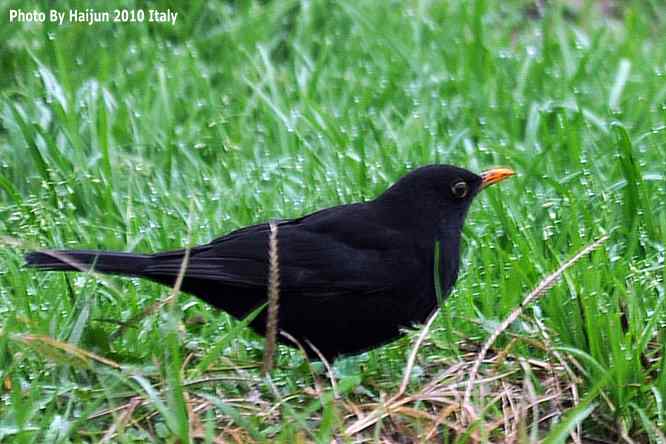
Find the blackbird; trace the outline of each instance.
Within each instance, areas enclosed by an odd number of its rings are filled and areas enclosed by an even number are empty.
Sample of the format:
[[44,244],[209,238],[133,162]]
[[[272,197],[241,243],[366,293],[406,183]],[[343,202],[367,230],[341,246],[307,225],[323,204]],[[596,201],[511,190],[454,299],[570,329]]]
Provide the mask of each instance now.
[[[279,280],[279,306],[278,327],[305,345],[311,343],[328,359],[361,352],[388,342],[400,336],[402,329],[425,321],[438,306],[435,273],[437,272],[442,297],[448,295],[458,276],[462,226],[470,205],[479,191],[514,174],[511,170],[503,168],[491,169],[479,175],[458,167],[447,165],[430,165],[413,170],[373,200],[327,208],[299,218],[276,221],[278,245]],[[193,295],[241,320],[266,302],[269,265],[268,255],[270,228],[268,222],[239,229],[206,244],[190,248],[180,289]],[[30,252],[26,256],[27,266],[44,270],[81,271],[92,269],[96,272],[144,278],[172,287],[180,272],[187,250],[144,254],[87,250],[71,250]],[[263,336],[266,326],[266,309],[262,310],[248,325]]]

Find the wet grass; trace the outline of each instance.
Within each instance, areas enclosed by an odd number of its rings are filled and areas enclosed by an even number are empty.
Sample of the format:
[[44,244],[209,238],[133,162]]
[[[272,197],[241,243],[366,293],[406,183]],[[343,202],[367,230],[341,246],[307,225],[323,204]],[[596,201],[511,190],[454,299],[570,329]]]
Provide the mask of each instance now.
[[[666,17],[658,2],[626,2],[612,12],[591,1],[579,8],[556,2],[541,10],[528,2],[296,2],[194,2],[186,12],[167,0],[136,2],[136,7],[179,10],[178,25],[139,24],[57,25],[2,24],[0,38],[0,230],[8,238],[0,254],[0,441],[24,443],[38,441],[212,441],[221,433],[227,441],[332,441],[423,439],[434,434],[443,442],[549,439],[559,443],[578,427],[588,437],[659,442],[666,426],[666,303],[664,294],[666,222]],[[458,164],[477,171],[493,165],[511,165],[520,175],[487,192],[476,202],[466,225],[462,275],[418,352],[406,392],[386,415],[359,431],[360,414],[384,409],[400,386],[414,335],[364,355],[335,362],[338,398],[321,365],[310,366],[298,351],[281,348],[271,380],[260,375],[264,342],[238,323],[183,294],[175,305],[157,305],[171,290],[138,280],[31,272],[22,268],[22,253],[29,247],[86,247],[145,252],[201,243],[246,224],[302,214],[336,204],[372,198],[412,167],[435,162]],[[465,377],[482,343],[538,282],[573,254],[607,233],[610,240],[565,273],[563,281],[528,309],[492,347],[470,401],[477,419],[453,406],[462,399]],[[59,10],[90,5],[72,0],[56,3]],[[9,9],[26,3],[11,0],[0,7],[4,21]]]

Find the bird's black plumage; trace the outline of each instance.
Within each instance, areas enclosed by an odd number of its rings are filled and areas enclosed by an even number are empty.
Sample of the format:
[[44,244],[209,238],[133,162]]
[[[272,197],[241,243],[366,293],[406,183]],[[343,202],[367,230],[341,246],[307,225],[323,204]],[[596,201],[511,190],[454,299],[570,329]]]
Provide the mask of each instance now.
[[[303,343],[311,342],[328,358],[360,352],[387,342],[399,336],[402,328],[424,322],[437,306],[434,270],[439,270],[439,281],[445,296],[449,293],[458,275],[461,231],[466,214],[474,197],[483,186],[500,180],[477,175],[464,169],[446,165],[431,165],[414,170],[372,201],[328,208],[296,219],[278,222],[280,290],[279,328]],[[265,223],[243,228],[191,249],[181,289],[238,318],[243,318],[265,302],[267,297],[269,225]],[[79,250],[31,252],[26,257],[28,266],[46,270],[78,271],[92,268],[98,272],[141,277],[167,285],[173,285],[181,269],[186,250],[143,255],[139,254]],[[266,319],[263,311],[249,324],[257,332],[264,334]],[[439,245],[440,263],[435,267],[435,245]]]

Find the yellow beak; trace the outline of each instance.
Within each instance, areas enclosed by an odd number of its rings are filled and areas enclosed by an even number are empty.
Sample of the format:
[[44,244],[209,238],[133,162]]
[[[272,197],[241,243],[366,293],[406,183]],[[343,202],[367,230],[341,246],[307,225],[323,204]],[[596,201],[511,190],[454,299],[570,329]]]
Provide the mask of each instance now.
[[490,185],[500,182],[509,177],[515,175],[515,173],[513,170],[506,168],[496,168],[485,171],[481,174],[482,180],[482,189]]

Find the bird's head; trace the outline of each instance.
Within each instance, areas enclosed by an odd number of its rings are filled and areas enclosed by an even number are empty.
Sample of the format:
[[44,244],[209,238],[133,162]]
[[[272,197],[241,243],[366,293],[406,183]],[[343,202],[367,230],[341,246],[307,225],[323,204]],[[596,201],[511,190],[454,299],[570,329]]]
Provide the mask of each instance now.
[[411,216],[422,219],[426,224],[431,224],[435,218],[440,228],[461,230],[465,216],[474,198],[482,189],[499,182],[515,174],[512,170],[505,168],[495,168],[477,174],[459,167],[448,165],[431,165],[416,169],[404,176],[383,194],[380,199],[408,208],[412,208],[414,212]]

